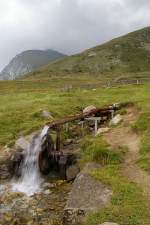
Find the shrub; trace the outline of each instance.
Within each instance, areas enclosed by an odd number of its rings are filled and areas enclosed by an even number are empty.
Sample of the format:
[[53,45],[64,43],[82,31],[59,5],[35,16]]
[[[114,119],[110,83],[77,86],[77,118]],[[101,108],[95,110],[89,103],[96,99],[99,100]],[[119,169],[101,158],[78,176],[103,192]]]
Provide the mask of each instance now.
[[88,136],[82,141],[81,146],[81,152],[83,159],[83,160],[88,161],[94,161],[99,162],[103,165],[112,164],[117,164],[121,162],[123,158],[123,153],[121,152],[114,152],[104,140],[100,137],[94,137]]

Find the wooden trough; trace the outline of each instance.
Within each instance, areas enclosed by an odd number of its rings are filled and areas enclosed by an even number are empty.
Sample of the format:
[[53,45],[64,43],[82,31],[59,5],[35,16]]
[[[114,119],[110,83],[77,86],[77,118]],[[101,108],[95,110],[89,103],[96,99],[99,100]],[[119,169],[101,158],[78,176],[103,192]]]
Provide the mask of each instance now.
[[98,123],[102,121],[108,120],[112,118],[113,118],[115,111],[120,109],[120,108],[124,106],[124,104],[115,104],[107,106],[106,106],[102,108],[98,108],[91,110],[90,111],[86,113],[82,113],[65,117],[61,119],[45,124],[48,125],[50,130],[55,130],[57,135],[56,142],[56,151],[60,151],[61,141],[61,140],[60,136],[62,127],[66,124],[66,128],[70,127],[68,126],[69,122],[80,121],[81,126],[83,127],[84,123],[87,121],[93,121],[95,125],[95,134],[97,133],[98,127]]

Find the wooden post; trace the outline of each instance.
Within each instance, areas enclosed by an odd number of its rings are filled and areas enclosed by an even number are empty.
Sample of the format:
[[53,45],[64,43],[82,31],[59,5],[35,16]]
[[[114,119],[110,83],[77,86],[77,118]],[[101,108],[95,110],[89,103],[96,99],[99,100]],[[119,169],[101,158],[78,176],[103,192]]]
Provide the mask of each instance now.
[[66,123],[65,126],[66,133],[67,132],[69,131],[69,123]]
[[61,140],[60,136],[61,132],[61,130],[60,126],[58,126],[56,131],[57,135],[56,140],[56,151],[60,151]]
[[97,134],[98,126],[98,121],[99,120],[95,119],[95,136]]
[[101,117],[88,117],[90,118],[86,118],[86,120],[95,122],[94,136],[95,135],[96,136],[98,128],[98,122],[102,121],[101,120]]

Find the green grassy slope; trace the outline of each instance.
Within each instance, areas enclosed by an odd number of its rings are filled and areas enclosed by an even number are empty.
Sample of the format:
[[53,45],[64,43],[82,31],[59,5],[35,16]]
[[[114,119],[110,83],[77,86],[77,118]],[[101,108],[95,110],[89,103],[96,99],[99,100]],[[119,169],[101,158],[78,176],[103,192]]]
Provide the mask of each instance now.
[[101,78],[103,80],[107,78],[116,79],[124,77],[150,77],[150,27],[149,27],[133,32],[121,37],[112,40],[102,45],[89,49],[80,54],[67,57],[61,60],[59,60],[44,67],[40,70],[30,74],[27,77],[28,80],[30,78],[35,79],[44,79],[50,78],[54,76],[62,77],[63,76],[76,76],[76,77],[88,75]]
[[[133,128],[142,135],[141,152],[141,158],[138,163],[146,170],[150,173],[150,131],[150,84],[140,85],[131,85],[120,87],[105,89],[90,90],[82,89],[71,90],[70,92],[61,91],[59,88],[54,88],[51,82],[27,81],[11,81],[9,82],[0,82],[0,148],[2,152],[1,146],[11,143],[20,135],[29,133],[38,128],[44,125],[47,121],[41,118],[40,115],[41,110],[48,110],[53,113],[54,118],[62,117],[65,115],[79,112],[79,108],[84,107],[90,104],[100,106],[109,103],[131,101],[138,105],[141,110],[140,117]],[[148,225],[150,220],[150,215],[149,211],[150,205],[150,200],[144,197],[140,188],[135,183],[131,182],[121,174],[121,161],[123,154],[119,155],[111,151],[107,147],[100,139],[91,137],[86,140],[85,138],[82,148],[84,147],[84,153],[88,156],[85,160],[96,159],[102,160],[107,164],[99,171],[92,171],[92,175],[98,179],[111,186],[113,190],[113,196],[110,205],[106,208],[95,214],[89,216],[85,225],[97,225],[107,221],[113,221],[118,223],[121,225]],[[103,160],[103,156],[108,158],[111,160]]]

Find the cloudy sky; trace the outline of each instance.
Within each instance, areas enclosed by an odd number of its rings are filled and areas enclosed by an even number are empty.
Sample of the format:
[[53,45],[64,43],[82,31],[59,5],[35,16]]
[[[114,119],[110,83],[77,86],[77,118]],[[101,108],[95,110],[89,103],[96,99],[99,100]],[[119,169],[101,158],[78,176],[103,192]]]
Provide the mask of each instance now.
[[73,54],[81,51],[87,48],[97,45],[115,37],[140,28],[150,25],[150,0],[0,0],[0,70],[8,63],[11,58],[22,51],[30,49],[44,49],[51,48],[67,54]]

